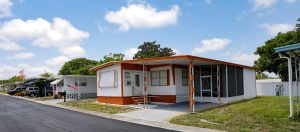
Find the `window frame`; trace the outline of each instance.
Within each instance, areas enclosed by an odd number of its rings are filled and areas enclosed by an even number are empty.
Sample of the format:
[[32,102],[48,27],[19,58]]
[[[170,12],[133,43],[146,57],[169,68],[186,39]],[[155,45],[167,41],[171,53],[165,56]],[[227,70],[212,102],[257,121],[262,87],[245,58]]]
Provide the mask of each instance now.
[[[163,69],[165,70],[155,70],[150,72],[151,74],[151,86],[169,86],[168,81],[168,76],[169,78],[168,72],[169,74],[168,69]],[[154,78],[153,77],[153,73],[156,72],[158,73],[158,77]],[[158,80],[158,83],[157,84],[153,84],[153,80],[156,79]],[[165,80],[166,84],[162,84],[162,80],[161,82],[162,79],[167,79]],[[165,75],[166,73],[165,77],[162,77],[162,73],[165,72],[166,72]]]

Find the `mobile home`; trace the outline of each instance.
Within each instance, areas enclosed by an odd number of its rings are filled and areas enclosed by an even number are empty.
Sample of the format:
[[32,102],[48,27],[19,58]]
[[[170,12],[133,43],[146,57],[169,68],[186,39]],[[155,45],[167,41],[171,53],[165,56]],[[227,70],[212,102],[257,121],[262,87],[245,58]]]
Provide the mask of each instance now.
[[63,92],[66,92],[66,98],[70,99],[85,98],[95,98],[96,96],[96,88],[95,90],[96,84],[96,76],[75,75],[74,75],[59,75],[52,78],[56,78],[55,79],[51,84],[53,88],[53,93],[55,94],[59,94]]
[[186,102],[190,102],[190,110],[196,102],[228,103],[256,97],[255,72],[255,68],[248,66],[217,60],[195,56],[185,55],[178,56],[174,56],[121,61],[117,62],[110,62],[91,68],[91,70],[97,71],[97,96],[98,102],[116,104],[132,104],[154,102],[175,103]]

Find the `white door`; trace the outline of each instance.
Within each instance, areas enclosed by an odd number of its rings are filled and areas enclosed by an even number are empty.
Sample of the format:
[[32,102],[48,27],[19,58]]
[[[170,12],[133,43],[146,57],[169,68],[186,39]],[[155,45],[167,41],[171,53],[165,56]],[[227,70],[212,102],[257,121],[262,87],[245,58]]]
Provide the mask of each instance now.
[[133,88],[133,96],[142,96],[143,95],[142,86],[142,82],[141,84],[142,80],[142,76],[141,73],[134,73],[133,76],[132,80],[133,84],[132,86]]
[[202,76],[200,80],[201,82],[201,92],[200,90],[201,94],[200,92],[201,96],[201,101],[206,102],[212,102],[212,96],[213,98],[212,89],[212,76]]

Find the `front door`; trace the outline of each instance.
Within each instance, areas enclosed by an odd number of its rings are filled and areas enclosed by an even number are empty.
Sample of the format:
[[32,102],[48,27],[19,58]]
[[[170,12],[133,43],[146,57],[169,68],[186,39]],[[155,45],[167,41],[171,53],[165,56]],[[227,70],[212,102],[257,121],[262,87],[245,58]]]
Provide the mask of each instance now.
[[212,76],[202,76],[201,79],[201,92],[200,90],[201,94],[200,92],[201,96],[201,101],[206,102],[212,102]]
[[133,76],[133,95],[135,96],[139,96],[143,95],[143,93],[141,83],[141,73],[134,73]]

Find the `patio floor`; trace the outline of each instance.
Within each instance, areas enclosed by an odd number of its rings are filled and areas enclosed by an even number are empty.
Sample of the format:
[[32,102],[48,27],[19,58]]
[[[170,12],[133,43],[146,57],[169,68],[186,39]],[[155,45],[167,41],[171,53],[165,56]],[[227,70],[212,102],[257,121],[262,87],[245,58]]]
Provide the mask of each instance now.
[[[167,122],[173,117],[179,115],[184,114],[189,112],[189,103],[187,102],[183,102],[185,103],[169,104],[150,104],[148,105],[148,109],[125,113],[118,114],[116,115],[127,117],[140,119],[144,120],[157,121]],[[215,107],[223,104],[212,103],[198,102],[195,105],[195,111],[199,111]],[[142,108],[144,106],[142,105],[131,105],[129,106]]]

